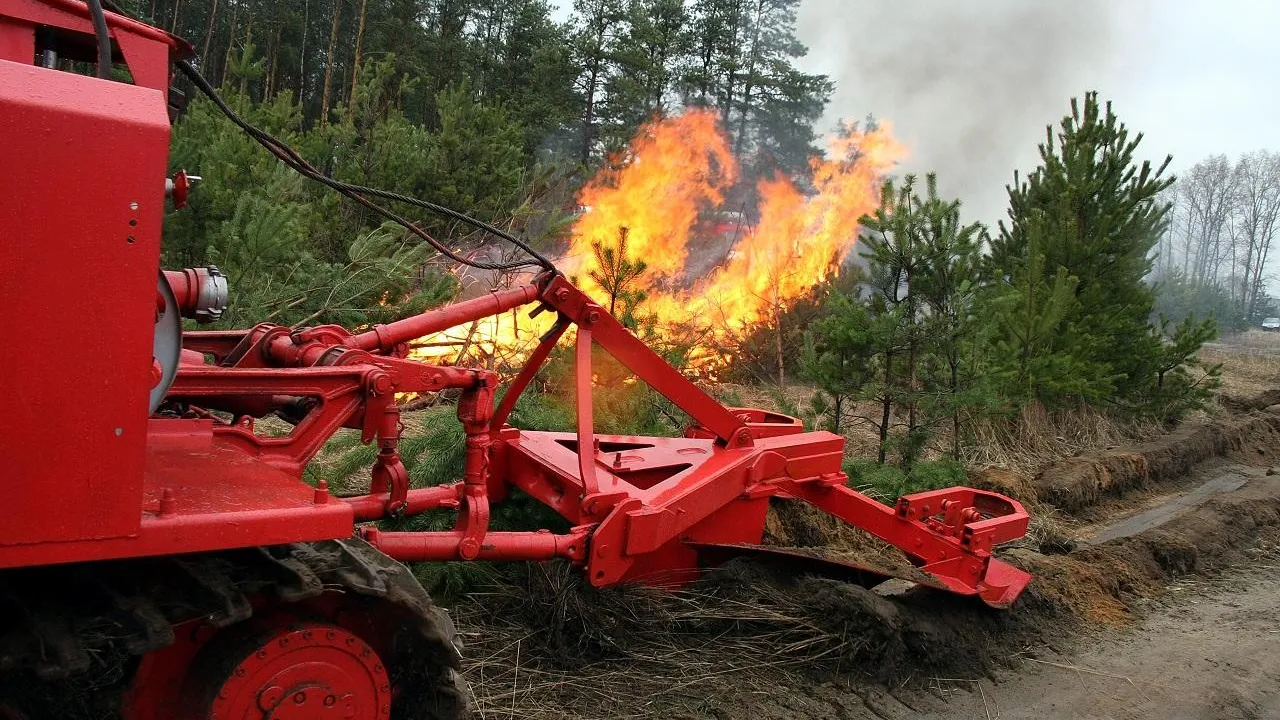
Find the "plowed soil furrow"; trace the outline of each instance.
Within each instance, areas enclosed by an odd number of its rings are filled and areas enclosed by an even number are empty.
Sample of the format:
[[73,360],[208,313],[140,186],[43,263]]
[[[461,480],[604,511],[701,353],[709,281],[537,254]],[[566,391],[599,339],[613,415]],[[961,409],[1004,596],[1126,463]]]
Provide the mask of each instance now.
[[[1226,415],[1131,448],[1111,448],[1054,463],[1024,488],[1042,512],[1063,520],[1064,541],[1008,549],[1003,556],[1033,573],[1035,580],[1012,610],[1003,612],[926,588],[900,586],[886,593],[832,580],[744,565],[713,573],[694,593],[673,597],[598,595],[562,585],[520,588],[505,616],[490,594],[476,616],[502,617],[502,628],[475,647],[485,659],[468,670],[483,707],[518,717],[575,720],[615,718],[754,720],[957,718],[1091,718],[1280,719],[1280,482],[1271,469],[1280,459],[1280,414],[1257,409],[1268,398],[1234,406]],[[787,539],[835,537],[830,527],[800,514],[784,518]],[[545,605],[555,611],[554,628],[518,619],[522,612]]]

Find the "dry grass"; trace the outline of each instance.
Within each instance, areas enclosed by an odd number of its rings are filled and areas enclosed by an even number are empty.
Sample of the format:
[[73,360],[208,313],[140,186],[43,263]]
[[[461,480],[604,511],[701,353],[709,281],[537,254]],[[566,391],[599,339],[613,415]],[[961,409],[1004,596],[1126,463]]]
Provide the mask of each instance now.
[[1217,342],[1205,345],[1208,347],[1225,347],[1236,351],[1241,350],[1250,351],[1255,350],[1280,354],[1280,332],[1270,332],[1255,329],[1240,333],[1235,333],[1222,336]]
[[1280,387],[1280,333],[1252,330],[1247,332],[1223,337],[1219,342],[1207,344],[1198,355],[1205,363],[1222,365],[1222,394],[1239,398],[1255,397],[1266,391]]
[[1059,458],[1072,456],[1087,450],[1112,447],[1117,445],[1147,440],[1162,434],[1165,429],[1155,423],[1123,422],[1089,407],[1051,412],[1038,405],[1024,408],[1012,422],[1000,421],[981,421],[974,430],[975,440],[966,455],[965,462],[969,467],[1000,467],[1027,478]]
[[587,587],[574,570],[555,564],[531,566],[529,580],[521,585],[501,585],[475,595],[454,611],[459,627],[477,629],[463,637],[467,645],[465,675],[473,693],[478,718],[660,718],[700,716],[724,686],[770,685],[827,661],[834,665],[863,651],[869,639],[839,623],[824,623],[804,602],[805,596],[767,581],[738,565],[715,572],[716,578],[680,592],[633,588],[599,591]]

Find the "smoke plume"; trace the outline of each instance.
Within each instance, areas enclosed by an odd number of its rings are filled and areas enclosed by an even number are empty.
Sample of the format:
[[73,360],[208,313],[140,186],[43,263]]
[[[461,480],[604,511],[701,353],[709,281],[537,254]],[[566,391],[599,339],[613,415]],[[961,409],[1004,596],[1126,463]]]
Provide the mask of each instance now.
[[1037,144],[1044,139],[1045,125],[1056,124],[1069,109],[1069,100],[1095,88],[1105,96],[1107,88],[1097,86],[1108,64],[1115,61],[1121,12],[1134,12],[1133,3],[1115,3],[1110,0],[913,0],[909,2],[830,0],[803,0],[799,17],[799,36],[811,49],[804,68],[828,74],[838,84],[820,130],[830,130],[838,119],[857,120],[869,114],[892,121],[895,135],[909,148],[910,157],[902,166],[903,173],[938,171],[941,194],[964,201],[964,218],[993,224],[1003,217],[1014,169],[1029,170],[1037,164]]

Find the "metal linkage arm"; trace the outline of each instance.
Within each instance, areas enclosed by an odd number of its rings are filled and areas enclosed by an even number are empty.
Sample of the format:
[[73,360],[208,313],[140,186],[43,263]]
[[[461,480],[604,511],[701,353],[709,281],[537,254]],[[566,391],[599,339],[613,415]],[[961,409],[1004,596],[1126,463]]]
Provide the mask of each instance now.
[[615,318],[562,276],[556,275],[547,282],[541,293],[542,301],[568,318],[581,328],[590,329],[592,340],[662,395],[690,416],[701,426],[713,433],[722,445],[729,447],[751,446],[753,437],[740,418],[690,381],[630,332]]
[[805,480],[781,479],[770,484],[782,496],[802,500],[897,547],[938,586],[960,594],[978,595],[992,607],[1008,607],[1030,581],[1031,575],[991,557],[993,544],[1022,537],[1027,529],[1029,517],[1020,503],[999,494],[967,488],[955,488],[904,496],[893,509],[843,485],[818,478]]

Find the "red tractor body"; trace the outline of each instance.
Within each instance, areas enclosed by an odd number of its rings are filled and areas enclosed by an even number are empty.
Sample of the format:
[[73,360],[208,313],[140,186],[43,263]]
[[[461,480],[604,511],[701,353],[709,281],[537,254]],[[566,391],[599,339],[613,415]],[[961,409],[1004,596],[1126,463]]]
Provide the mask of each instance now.
[[[524,285],[356,333],[334,326],[295,328],[267,324],[233,331],[181,331],[177,318],[217,316],[220,275],[210,271],[159,272],[166,188],[171,60],[186,53],[185,43],[141,23],[106,12],[113,53],[133,84],[66,72],[40,58],[91,59],[95,36],[90,7],[74,1],[0,0],[0,324],[13,336],[49,333],[14,350],[0,384],[0,472],[6,497],[0,521],[0,599],[16,607],[0,629],[0,717],[41,717],[55,693],[32,692],[30,680],[73,684],[99,654],[115,653],[129,669],[102,702],[127,719],[285,717],[282,703],[296,702],[298,717],[443,718],[460,715],[451,628],[398,561],[565,560],[582,568],[593,585],[685,583],[706,564],[736,553],[788,553],[759,546],[772,499],[806,501],[904,550],[924,583],[1006,607],[1030,577],[990,556],[995,545],[1022,536],[1029,520],[1018,503],[993,493],[957,488],[905,497],[889,508],[846,487],[841,436],[804,430],[795,419],[759,410],[724,407],[674,369],[556,271],[548,270]],[[411,339],[525,306],[559,318],[495,408],[498,377],[490,371],[418,363],[405,357]],[[396,450],[401,428],[397,393],[459,392],[458,417],[466,432],[466,459],[457,484],[413,489]],[[592,344],[601,347],[694,419],[683,438],[607,437],[592,431]],[[521,432],[506,423],[515,402],[569,327],[576,341],[577,427],[566,433]],[[303,469],[336,431],[346,426],[379,446],[368,494],[343,499],[302,481]],[[569,519],[571,532],[489,530],[489,509],[516,487]],[[456,527],[444,532],[389,532],[370,523],[440,509],[457,511]],[[255,432],[255,419],[274,414],[289,418],[293,430],[285,437]],[[118,629],[104,639],[79,630],[104,623]],[[845,566],[868,585],[885,576]],[[168,184],[174,199],[186,186],[181,176]],[[69,332],[76,338],[72,351],[56,338]]]
[[51,340],[25,344],[21,359],[4,376],[5,411],[0,416],[6,498],[0,525],[0,567],[177,553],[351,536],[351,509],[341,504],[317,508],[311,490],[295,474],[214,441],[212,421],[149,419],[148,395],[156,383],[152,363],[170,122],[167,107],[169,57],[177,42],[152,28],[110,14],[113,35],[138,86],[33,65],[36,30],[53,27],[90,39],[93,31],[83,5],[16,2],[0,11],[0,135],[0,173],[3,177],[0,320],[7,328],[75,328],[75,350]]

